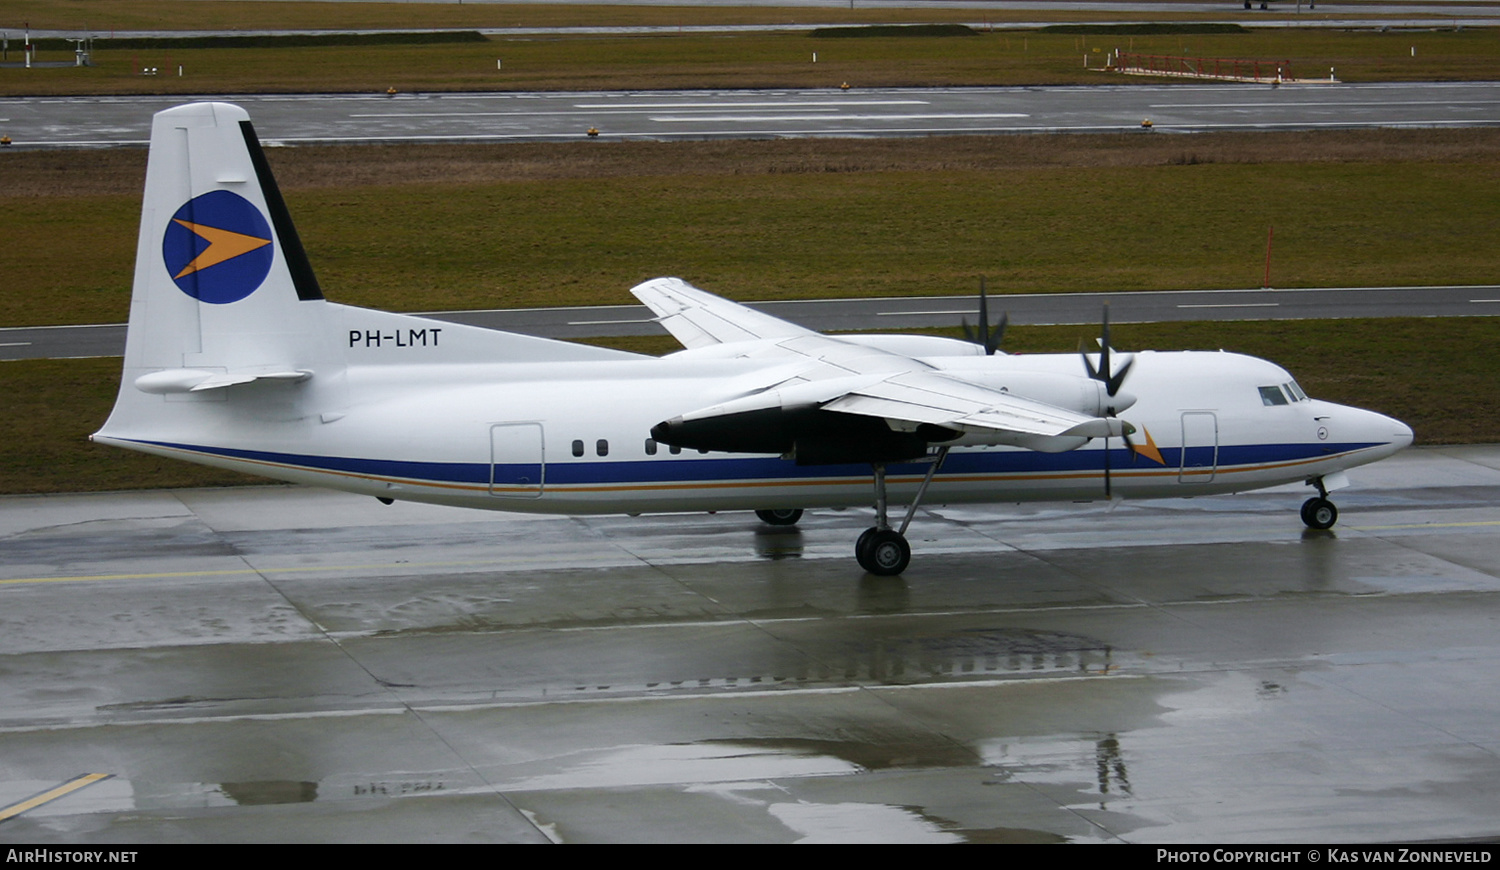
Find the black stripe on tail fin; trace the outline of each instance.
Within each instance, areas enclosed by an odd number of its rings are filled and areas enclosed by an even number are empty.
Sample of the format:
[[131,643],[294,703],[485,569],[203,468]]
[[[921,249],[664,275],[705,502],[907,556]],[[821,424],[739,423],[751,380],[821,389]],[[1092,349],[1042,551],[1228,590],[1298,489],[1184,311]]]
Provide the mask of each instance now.
[[323,300],[324,296],[270,167],[251,122],[247,120],[239,122],[247,149],[258,178],[283,255],[300,301]]

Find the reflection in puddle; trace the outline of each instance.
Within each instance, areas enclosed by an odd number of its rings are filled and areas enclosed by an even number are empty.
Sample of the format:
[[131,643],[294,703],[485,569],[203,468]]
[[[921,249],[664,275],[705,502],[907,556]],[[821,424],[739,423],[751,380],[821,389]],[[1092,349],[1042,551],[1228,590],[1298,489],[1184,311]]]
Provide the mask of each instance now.
[[1110,795],[1133,797],[1126,756],[1117,733],[1099,735],[1060,736],[1031,739],[986,741],[979,746],[985,763],[997,770],[997,777],[1002,781],[1076,786],[1082,794],[1095,793],[1100,796],[1099,809],[1106,809]]
[[[578,753],[571,764],[552,772],[501,783],[496,786],[505,791],[542,791],[581,788],[610,788],[691,783],[729,782],[784,777],[841,776],[860,772],[858,765],[829,756],[728,744],[697,745],[693,744],[652,745],[648,744],[612,748]],[[552,770],[559,760],[551,759],[547,766]]]
[[772,816],[800,835],[799,843],[962,843],[965,839],[960,835],[943,829],[909,808],[867,803],[847,803],[829,804],[796,802],[771,804],[766,808]]
[[282,781],[273,780],[227,783],[220,783],[220,789],[223,794],[236,804],[242,806],[267,805],[312,802],[317,799],[318,789],[316,782]]

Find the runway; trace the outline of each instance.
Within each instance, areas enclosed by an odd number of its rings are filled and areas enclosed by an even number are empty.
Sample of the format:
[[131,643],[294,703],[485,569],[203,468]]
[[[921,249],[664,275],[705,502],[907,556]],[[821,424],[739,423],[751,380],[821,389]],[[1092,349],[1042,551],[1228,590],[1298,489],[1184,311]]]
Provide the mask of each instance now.
[[1356,843],[1487,838],[1498,835],[1492,786],[1500,767],[1500,447],[1419,448],[1353,473],[1333,532],[1305,532],[1296,516],[1302,487],[1251,495],[1108,505],[932,507],[913,524],[914,566],[902,579],[862,577],[849,552],[869,509],[811,512],[796,530],[770,530],[744,514],[570,519],[474,513],[288,487],[0,498],[0,841],[29,843],[224,842],[683,842],[888,841],[909,842]]
[[[473,93],[219,96],[248,109],[265,144],[553,141],[581,140],[592,127],[605,140],[1140,131],[1147,118],[1157,133],[1179,132],[1398,127],[1492,126],[1500,122],[1500,82],[1342,84],[1306,83],[1293,86],[1121,82],[1102,72],[1098,86],[705,91]],[[153,113],[199,98],[178,95],[0,99],[0,128],[21,148],[145,146]],[[1329,69],[1300,71],[1306,80],[1327,79]]]

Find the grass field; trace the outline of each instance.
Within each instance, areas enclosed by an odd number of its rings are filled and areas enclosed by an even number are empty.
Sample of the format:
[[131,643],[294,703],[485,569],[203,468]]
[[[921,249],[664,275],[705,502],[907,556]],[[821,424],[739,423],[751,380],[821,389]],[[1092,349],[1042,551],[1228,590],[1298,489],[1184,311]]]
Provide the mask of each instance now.
[[[1262,281],[1268,227],[1276,228],[1271,281],[1281,287],[1488,283],[1500,276],[1500,247],[1473,242],[1500,237],[1500,130],[1178,136],[1156,135],[914,138],[909,139],[272,149],[270,155],[326,292],[341,302],[397,310],[598,304],[626,302],[630,285],[669,273],[742,300],[820,296],[927,295],[970,292],[980,274],[1001,292],[1254,287]],[[28,218],[10,223],[4,267],[11,292],[0,292],[0,325],[122,321],[126,316],[145,154],[117,151],[0,153],[7,184],[0,211]]]
[[[696,25],[893,23],[1039,21],[1046,22],[1095,21],[1101,12],[1060,9],[975,10],[922,7],[898,9],[860,8],[854,6],[800,7],[694,5],[691,1],[659,6],[546,4],[359,2],[246,2],[226,0],[7,0],[1,25],[18,28],[24,20],[39,30],[86,29],[106,34],[116,30],[184,31],[313,30],[366,29],[645,26],[670,27]],[[1181,12],[1137,11],[1126,2],[1108,16],[1116,21],[1223,21],[1246,17],[1236,3],[1206,13],[1199,4],[1184,0]],[[1253,16],[1271,25],[1330,18],[1381,18],[1381,0],[1367,0],[1356,15],[1282,7]],[[1439,25],[1444,18],[1413,13],[1407,3],[1391,13],[1403,19],[1430,17]]]
[[[111,48],[107,38],[96,42],[93,67],[50,69],[0,68],[0,95],[160,93],[170,94],[310,92],[465,91],[811,87],[946,86],[1128,83],[1143,81],[1099,72],[1108,53],[1116,49],[1148,54],[1289,61],[1291,70],[1304,78],[1326,78],[1332,68],[1344,82],[1491,79],[1500,67],[1500,28],[1400,32],[1259,28],[1231,34],[1130,34],[992,31],[970,38],[937,37],[819,38],[803,32],[755,32],[712,35],[528,36],[454,44],[278,46],[255,48]],[[58,47],[50,56],[57,61],[71,58],[71,47]],[[162,71],[154,77],[139,74],[149,66]]]

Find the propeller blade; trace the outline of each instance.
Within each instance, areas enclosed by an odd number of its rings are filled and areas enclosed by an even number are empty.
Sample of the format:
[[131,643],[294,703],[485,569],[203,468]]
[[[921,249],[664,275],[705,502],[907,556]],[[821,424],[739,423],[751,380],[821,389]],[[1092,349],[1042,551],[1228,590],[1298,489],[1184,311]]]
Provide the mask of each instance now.
[[1104,438],[1104,474],[1105,494],[1107,499],[1112,499],[1111,463],[1110,454],[1109,437]]
[[1134,356],[1128,357],[1125,362],[1118,371],[1108,377],[1106,384],[1106,390],[1108,395],[1112,397],[1116,395],[1124,381],[1134,362]]
[[1107,302],[1103,305],[1100,360],[1098,371],[1104,376],[1098,379],[1107,382],[1111,370],[1109,358],[1110,352],[1109,317],[1109,306]]
[[1079,345],[1079,352],[1085,366],[1088,375],[1091,379],[1100,380],[1099,370],[1095,368],[1089,356],[1082,340],[1080,338]]
[[989,322],[985,279],[981,275],[979,289],[979,328],[982,339],[982,343],[988,355],[994,353],[989,348]]
[[987,355],[993,355],[997,352],[1006,328],[1008,324],[1008,312],[1002,312],[1002,315],[993,332],[985,342],[985,347]]
[[[1096,367],[1080,343],[1080,351],[1089,377],[1104,384],[1108,396],[1113,397],[1118,393],[1134,362],[1134,356],[1128,356],[1117,372],[1112,368],[1110,360],[1111,348],[1109,322],[1109,304],[1105,303],[1102,316],[1099,363]],[[1111,408],[1108,415],[1113,416],[1115,412]]]
[[998,324],[992,330],[990,325],[986,281],[981,275],[979,291],[979,321],[977,327],[971,327],[965,317],[961,322],[965,339],[984,348],[986,355],[993,355],[997,352],[1008,322],[1008,313],[1003,313]]

